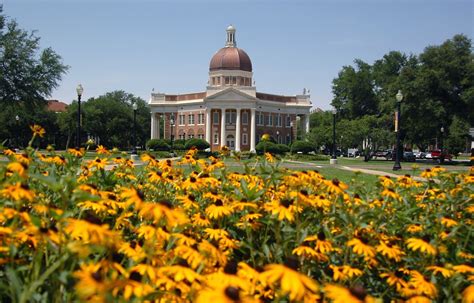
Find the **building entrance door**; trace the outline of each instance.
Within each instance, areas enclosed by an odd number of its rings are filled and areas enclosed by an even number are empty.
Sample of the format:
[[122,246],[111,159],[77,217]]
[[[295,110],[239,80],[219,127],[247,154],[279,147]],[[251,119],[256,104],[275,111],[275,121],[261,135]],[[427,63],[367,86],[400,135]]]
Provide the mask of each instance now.
[[229,147],[230,150],[235,150],[235,139],[233,135],[228,135],[226,139],[226,146]]

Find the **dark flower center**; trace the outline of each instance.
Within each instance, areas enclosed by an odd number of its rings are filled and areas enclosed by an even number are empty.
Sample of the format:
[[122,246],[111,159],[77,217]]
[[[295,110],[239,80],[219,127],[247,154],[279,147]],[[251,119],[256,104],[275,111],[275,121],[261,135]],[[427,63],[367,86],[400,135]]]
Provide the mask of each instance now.
[[318,236],[318,240],[323,241],[327,238],[326,237],[323,231],[320,231],[317,236]]
[[215,203],[216,206],[223,206],[223,201],[221,199],[217,199]]
[[237,269],[238,263],[232,260],[228,262],[227,263],[224,268],[224,272],[227,274],[233,275],[237,274]]
[[135,271],[133,271],[130,275],[130,280],[137,281],[137,282],[141,282],[142,278],[142,275],[139,273]]
[[190,182],[195,183],[197,181],[195,177],[190,177]]
[[332,180],[332,184],[336,186],[339,186],[340,182],[337,178],[335,178]]
[[305,196],[309,195],[308,194],[307,190],[304,190],[304,189],[300,191],[301,194]]
[[194,195],[190,194],[189,196],[188,194],[188,199],[193,202],[195,202],[195,200],[196,200]]
[[298,270],[299,262],[297,258],[298,257],[292,256],[288,256],[290,257],[287,257],[284,263],[285,266],[296,271]]
[[137,190],[137,194],[141,200],[144,200],[145,197],[143,192],[141,190]]
[[100,271],[97,271],[91,274],[91,275],[94,280],[98,282],[101,282],[103,279],[102,275]]
[[291,205],[292,205],[294,201],[291,199],[285,198],[281,200],[280,203],[280,204],[286,208],[287,208]]
[[365,289],[360,285],[355,285],[355,286],[350,288],[349,290],[351,293],[353,295],[360,300],[364,300],[367,295],[367,293]]
[[233,301],[238,301],[240,300],[239,289],[235,287],[231,286],[228,286],[225,290],[225,295],[230,299]]

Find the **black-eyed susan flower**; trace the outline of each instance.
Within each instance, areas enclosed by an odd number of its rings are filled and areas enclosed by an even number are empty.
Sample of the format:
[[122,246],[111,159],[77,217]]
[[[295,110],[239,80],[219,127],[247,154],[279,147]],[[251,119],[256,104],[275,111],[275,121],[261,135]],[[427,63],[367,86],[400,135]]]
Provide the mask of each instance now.
[[400,262],[401,261],[401,257],[405,254],[401,248],[397,245],[393,244],[389,241],[385,242],[386,241],[380,241],[378,246],[377,244],[376,249],[376,251],[380,253],[382,255],[387,257],[387,258],[395,260],[396,262]]
[[44,128],[39,125],[35,124],[31,126],[30,127],[31,131],[32,131],[34,136],[44,137],[44,136],[46,132]]
[[434,266],[428,266],[427,269],[428,270],[432,271],[434,275],[441,274],[444,278],[448,278],[452,276],[453,275],[453,271],[444,267],[440,266],[432,265]]
[[6,185],[4,189],[0,190],[0,195],[8,199],[12,199],[14,201],[27,201],[31,202],[34,200],[35,194],[29,187],[27,184],[19,182],[10,185]]
[[402,269],[398,269],[393,272],[385,272],[380,274],[380,277],[386,279],[387,284],[391,286],[395,286],[397,291],[403,288],[407,288],[408,284],[405,278],[408,278],[409,271],[406,271]]
[[326,185],[327,191],[330,193],[341,194],[349,187],[344,183],[336,178],[332,180],[325,180],[324,183]]
[[326,284],[324,287],[324,295],[334,303],[355,303],[372,302],[376,302],[372,297],[368,296],[366,290],[361,286],[357,285],[349,289],[339,285],[331,284]]
[[215,203],[210,205],[206,208],[205,212],[208,218],[212,219],[216,219],[216,220],[229,215],[234,212],[233,211],[232,207],[228,205],[225,205],[223,201],[219,198]]
[[302,300],[306,293],[316,293],[319,289],[318,284],[308,277],[302,274],[297,271],[297,259],[291,258],[284,265],[276,264],[270,264],[265,267],[265,271],[260,274],[260,279],[269,285],[273,285],[277,284],[281,293],[289,296],[290,300],[295,301]]
[[470,303],[474,302],[474,284],[467,287],[463,290],[462,297],[463,303]]
[[198,297],[197,295],[196,303],[207,303],[211,302],[230,303],[249,303],[258,302],[258,301],[249,296],[244,295],[238,287],[232,286],[216,286],[212,288],[207,288],[199,292]]
[[414,238],[410,238],[406,240],[407,247],[412,250],[415,251],[419,251],[423,253],[426,253],[430,255],[436,255],[437,251],[435,247],[430,244],[428,238],[424,236],[424,239]]
[[351,240],[347,242],[347,245],[352,247],[353,251],[357,254],[362,255],[365,257],[372,258],[375,256],[375,252],[376,252],[375,248],[369,245],[367,240],[363,237],[361,238],[354,238]]

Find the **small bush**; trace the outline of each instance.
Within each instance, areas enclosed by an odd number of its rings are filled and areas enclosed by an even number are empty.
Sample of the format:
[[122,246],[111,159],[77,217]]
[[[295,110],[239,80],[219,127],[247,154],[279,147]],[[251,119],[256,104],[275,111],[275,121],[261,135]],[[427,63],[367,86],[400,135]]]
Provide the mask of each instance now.
[[159,139],[151,139],[146,143],[147,149],[151,149],[155,151],[168,151],[170,150],[170,146],[167,144],[165,140]]
[[263,154],[265,152],[269,152],[273,154],[283,154],[289,151],[289,147],[283,144],[276,144],[270,141],[262,141],[257,144],[256,148],[256,152],[259,154]]
[[184,144],[179,142],[178,143],[174,143],[172,147],[173,150],[186,150],[186,148]]
[[194,138],[187,141],[186,140],[185,148],[188,149],[194,147],[201,151],[206,149],[210,147],[209,143],[202,139]]
[[314,146],[311,142],[303,141],[294,141],[291,147],[291,151],[294,153],[301,152],[304,154],[306,154],[310,152],[315,151],[315,147]]

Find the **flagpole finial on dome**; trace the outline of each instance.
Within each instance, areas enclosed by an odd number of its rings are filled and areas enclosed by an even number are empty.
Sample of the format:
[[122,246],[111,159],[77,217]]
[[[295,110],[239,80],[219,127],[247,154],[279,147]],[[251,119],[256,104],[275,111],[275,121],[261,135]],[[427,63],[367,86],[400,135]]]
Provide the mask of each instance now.
[[232,24],[228,26],[226,30],[227,32],[227,40],[225,46],[228,47],[236,47],[235,33],[236,31],[235,27]]

